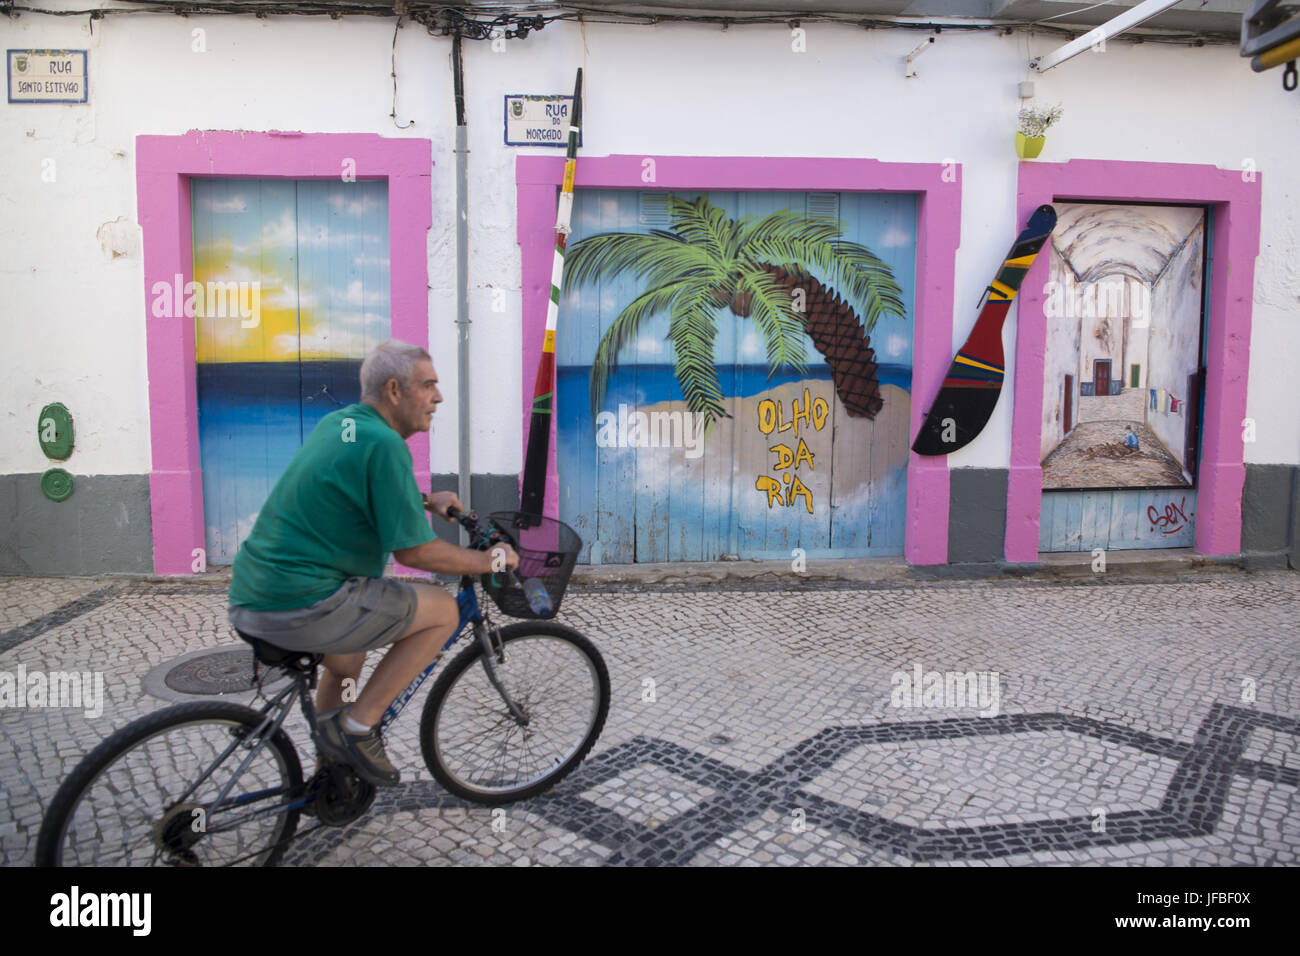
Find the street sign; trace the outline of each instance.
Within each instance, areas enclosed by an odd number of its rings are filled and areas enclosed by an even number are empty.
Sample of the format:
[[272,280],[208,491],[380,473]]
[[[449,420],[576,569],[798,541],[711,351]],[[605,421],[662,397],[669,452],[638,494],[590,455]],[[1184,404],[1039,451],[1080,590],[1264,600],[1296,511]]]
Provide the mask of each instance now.
[[[505,129],[504,136],[505,144],[513,146],[539,146],[566,148],[569,134],[569,126],[573,97],[569,95],[535,95],[518,94],[504,96]],[[582,142],[579,134],[579,147]]]
[[87,103],[87,50],[32,50],[8,49],[7,54],[8,103]]

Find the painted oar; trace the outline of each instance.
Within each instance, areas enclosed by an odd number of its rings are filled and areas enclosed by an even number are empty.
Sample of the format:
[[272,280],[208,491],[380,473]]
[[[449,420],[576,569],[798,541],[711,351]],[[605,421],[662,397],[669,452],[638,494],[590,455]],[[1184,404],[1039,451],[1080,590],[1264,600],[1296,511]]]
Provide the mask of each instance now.
[[1009,309],[1026,274],[1054,228],[1057,216],[1053,207],[1045,204],[1037,208],[1016,240],[996,277],[987,289],[981,312],[967,340],[954,359],[911,449],[920,455],[942,455],[956,451],[973,441],[984,428],[998,402],[1004,378],[1004,360],[1001,332]]
[[520,512],[530,515],[542,515],[549,453],[550,434],[553,417],[555,380],[555,339],[564,266],[567,236],[570,232],[577,150],[581,124],[582,68],[577,71],[567,146],[566,161],[557,212],[555,251],[543,346],[537,372],[523,477]]

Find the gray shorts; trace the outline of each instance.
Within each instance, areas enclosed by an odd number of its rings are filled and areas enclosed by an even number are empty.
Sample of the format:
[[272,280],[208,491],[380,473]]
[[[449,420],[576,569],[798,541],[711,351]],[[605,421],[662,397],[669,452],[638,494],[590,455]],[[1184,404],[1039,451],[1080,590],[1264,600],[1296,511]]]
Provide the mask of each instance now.
[[346,580],[334,594],[305,608],[282,611],[257,611],[234,605],[228,607],[228,620],[236,629],[286,650],[328,654],[352,654],[387,646],[402,638],[409,629],[417,610],[417,593],[411,584],[388,578],[353,577]]

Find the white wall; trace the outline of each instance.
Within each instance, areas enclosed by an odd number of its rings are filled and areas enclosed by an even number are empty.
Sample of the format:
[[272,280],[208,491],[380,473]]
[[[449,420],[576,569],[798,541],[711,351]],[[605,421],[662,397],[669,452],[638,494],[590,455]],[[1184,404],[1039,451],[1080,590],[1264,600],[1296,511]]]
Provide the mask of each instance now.
[[1198,366],[1200,334],[1198,323],[1203,297],[1202,285],[1204,230],[1198,225],[1192,236],[1174,258],[1153,289],[1151,327],[1149,331],[1149,360],[1148,388],[1163,389],[1184,400],[1178,413],[1168,412],[1162,407],[1156,411],[1146,410],[1146,423],[1181,464],[1185,456],[1187,417],[1193,413],[1187,386],[1188,376],[1194,374]]
[[[1050,133],[1041,161],[1087,158],[1212,164],[1237,169],[1248,159],[1263,179],[1263,233],[1257,271],[1248,413],[1257,420],[1258,441],[1246,449],[1247,462],[1300,462],[1300,415],[1291,390],[1293,356],[1300,354],[1300,266],[1295,255],[1300,229],[1300,106],[1275,73],[1256,76],[1230,46],[1187,48],[1114,41],[1038,77],[1025,70],[1028,57],[1049,52],[1059,40],[946,31],[917,64],[920,76],[904,80],[902,56],[916,44],[915,32],[809,23],[804,54],[793,52],[787,27],[553,25],[494,54],[487,43],[466,42],[465,80],[470,136],[470,254],[475,472],[516,473],[521,467],[520,382],[519,249],[515,239],[514,161],[523,150],[502,145],[503,94],[569,92],[577,65],[586,72],[584,154],[873,157],[884,161],[963,163],[962,245],[957,258],[955,348],[976,320],[976,302],[1015,234],[1017,82],[1033,78],[1040,103],[1063,103],[1065,117]],[[392,22],[366,17],[341,19],[121,15],[96,22],[93,37],[85,20],[27,14],[0,23],[5,48],[87,48],[90,66],[89,105],[7,105],[0,113],[0,244],[6,340],[0,473],[40,471],[47,466],[33,435],[37,411],[47,401],[62,400],[78,419],[78,445],[70,464],[76,473],[144,473],[150,469],[142,267],[138,250],[113,260],[96,237],[103,225],[124,218],[127,240],[136,233],[134,137],[193,129],[287,129],[426,137],[434,141],[433,229],[429,237],[431,342],[447,397],[432,442],[434,471],[456,470],[453,122],[448,40],[408,24],[397,38],[398,120],[416,124],[400,131],[390,118]],[[1007,467],[1015,366],[1010,366],[1002,400],[984,435],[952,458],[954,467]],[[507,312],[490,311],[492,289],[509,290]],[[206,30],[207,53],[192,52],[194,29]],[[1014,310],[1004,339],[1009,361],[1014,355]],[[56,182],[40,180],[46,159],[56,161]]]
[[[1094,310],[1085,308],[1080,318],[1081,326],[1079,345],[1078,377],[1082,382],[1095,382],[1097,360],[1111,362],[1109,379],[1113,380],[1121,377],[1123,318],[1113,314],[1102,305]],[[1093,394],[1109,395],[1109,384],[1103,381],[1101,391]]]
[[[1055,314],[1048,316],[1046,324],[1043,395],[1040,438],[1040,462],[1061,443],[1067,402],[1070,408],[1072,426],[1078,424],[1078,400],[1080,379],[1079,362],[1081,320],[1074,305],[1078,284],[1071,270],[1053,244],[1049,243],[1046,249],[1049,258],[1049,281],[1057,281],[1057,294],[1048,306]],[[1066,395],[1064,385],[1065,375],[1073,376],[1071,395]]]

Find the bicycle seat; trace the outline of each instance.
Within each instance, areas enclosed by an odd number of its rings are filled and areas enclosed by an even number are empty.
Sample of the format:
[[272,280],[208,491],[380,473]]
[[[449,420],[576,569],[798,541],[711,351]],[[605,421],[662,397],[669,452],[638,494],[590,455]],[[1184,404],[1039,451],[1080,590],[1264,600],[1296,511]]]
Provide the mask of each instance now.
[[239,630],[235,629],[237,635],[252,646],[256,659],[266,666],[309,671],[321,661],[323,655],[304,651],[292,651],[281,648]]

